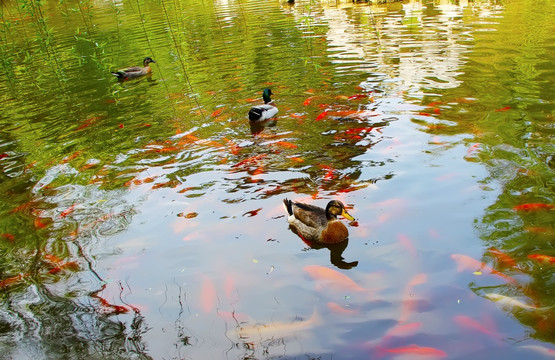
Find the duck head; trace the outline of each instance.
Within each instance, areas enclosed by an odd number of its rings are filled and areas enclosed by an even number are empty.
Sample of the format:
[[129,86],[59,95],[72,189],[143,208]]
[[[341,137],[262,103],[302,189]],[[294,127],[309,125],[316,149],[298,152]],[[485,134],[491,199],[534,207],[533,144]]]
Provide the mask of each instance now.
[[267,88],[263,90],[263,99],[265,104],[267,104],[271,102],[271,95],[273,95],[271,89]]
[[355,220],[346,210],[342,202],[341,202],[337,200],[332,200],[327,204],[326,209],[326,217],[329,219],[336,219],[338,215],[340,215],[344,217],[350,221],[354,221]]
[[146,67],[151,63],[157,63],[150,57],[146,57],[143,62],[143,66]]

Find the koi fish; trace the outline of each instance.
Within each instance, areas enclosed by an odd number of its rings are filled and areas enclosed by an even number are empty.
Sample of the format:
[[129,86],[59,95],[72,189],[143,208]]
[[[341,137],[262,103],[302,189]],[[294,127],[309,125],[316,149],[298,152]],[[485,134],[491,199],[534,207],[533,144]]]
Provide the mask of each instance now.
[[504,107],[499,109],[494,110],[497,112],[503,112],[511,109],[511,107],[509,106]]
[[497,333],[488,329],[485,327],[478,321],[467,316],[463,315],[458,315],[453,318],[453,321],[459,325],[460,326],[471,330],[475,330],[477,331],[491,336],[498,337]]
[[245,164],[253,163],[258,161],[262,159],[268,155],[264,154],[258,154],[260,155],[256,155],[243,160],[232,166],[232,168],[235,168],[241,166]]
[[546,255],[538,254],[533,254],[526,256],[530,259],[537,260],[535,261],[546,263],[555,264],[555,257],[550,256]]
[[72,213],[75,209],[76,205],[75,203],[68,208],[66,210],[62,211],[60,215],[61,217],[65,217]]
[[55,274],[65,269],[67,269],[71,271],[79,271],[80,269],[79,265],[77,262],[73,261],[69,262],[67,262],[55,267],[50,269],[49,272],[51,274]]
[[368,96],[367,94],[356,94],[351,96],[350,97],[349,95],[348,100],[357,100],[365,98],[369,97]]
[[8,286],[20,281],[21,280],[25,277],[28,276],[23,274],[19,274],[2,280],[0,280],[0,289]]
[[323,119],[328,115],[328,111],[324,111],[318,115],[315,120],[315,121],[319,121]]
[[295,162],[300,163],[304,162],[304,159],[303,159],[299,157],[293,156],[289,158],[290,160]]
[[410,345],[403,347],[396,348],[384,349],[387,353],[417,356],[422,356],[442,358],[447,356],[447,353],[439,349],[431,347],[424,347],[414,344],[410,344]]
[[511,267],[516,267],[516,261],[511,257],[505,253],[493,247],[488,249],[488,252],[493,255],[498,259],[499,263],[503,264],[504,266]]
[[535,306],[529,305],[510,297],[498,294],[493,293],[489,293],[484,296],[493,301],[498,303],[505,309],[510,310],[516,307],[526,310],[535,310],[538,308]]
[[280,147],[292,149],[298,148],[298,146],[292,143],[285,141],[279,141],[275,143],[280,146]]
[[77,151],[72,154],[68,156],[63,159],[62,159],[61,163],[64,164],[74,159],[80,155],[81,153],[81,151]]
[[542,203],[528,203],[519,205],[513,207],[513,210],[522,211],[528,211],[545,210],[549,210],[555,208],[555,205]]
[[426,274],[420,273],[412,277],[405,287],[402,300],[400,314],[399,318],[398,323],[403,323],[407,321],[411,313],[413,313],[416,303],[413,298],[413,288],[418,285],[424,284],[427,280]]
[[358,134],[362,132],[368,133],[372,131],[375,128],[371,127],[362,127],[360,128],[355,128],[347,129],[345,132],[345,134]]
[[218,109],[213,112],[210,116],[214,118],[218,116],[222,113],[225,108],[226,107],[222,107]]
[[8,157],[10,156],[6,153],[2,153],[4,154],[0,154],[0,160],[4,158]]
[[314,96],[310,96],[312,97],[308,97],[303,103],[303,106],[308,106],[314,98],[317,98]]
[[206,313],[210,313],[213,309],[215,307],[217,298],[216,289],[212,280],[206,277],[205,277],[202,284],[201,293],[201,309]]
[[397,237],[402,246],[408,251],[409,251],[412,256],[415,257],[417,256],[417,252],[410,238],[404,234],[398,234]]
[[551,349],[547,347],[538,345],[523,345],[525,346],[520,346],[519,349],[528,349],[537,352],[537,353],[555,358],[555,349]]
[[1,235],[0,233],[0,237],[4,238],[11,242],[13,242],[15,240],[15,236],[9,233],[2,233]]
[[476,151],[477,151],[480,146],[480,145],[481,144],[477,143],[472,145],[467,149],[467,151],[466,155],[468,156],[475,152]]
[[482,270],[489,273],[497,275],[504,278],[510,282],[515,283],[516,281],[515,279],[500,272],[492,268],[486,264],[470,257],[466,255],[460,254],[452,254],[451,257],[457,264],[457,271],[461,272],[465,270],[469,270],[473,271],[477,275],[481,274]]
[[326,287],[326,285],[332,286],[338,290],[343,291],[347,290],[351,291],[362,292],[366,290],[360,286],[349,277],[333,269],[317,265],[308,265],[302,269],[309,274],[309,276],[318,281],[322,283],[318,285],[318,289],[322,289]]
[[345,306],[342,306],[334,302],[328,302],[327,305],[330,310],[335,313],[339,314],[352,315],[357,313],[357,311],[349,308]]
[[406,336],[413,333],[422,326],[422,322],[415,322],[411,323],[403,324],[398,324],[388,330],[383,337],[384,341],[389,338],[392,337]]
[[274,322],[267,325],[258,325],[239,327],[238,331],[240,338],[257,338],[265,340],[268,339],[275,339],[284,338],[290,336],[298,337],[299,333],[306,332],[309,330],[322,323],[322,319],[315,310],[310,318],[304,321],[284,322]]
[[297,119],[304,119],[308,116],[297,113],[292,113],[288,115],[291,117]]

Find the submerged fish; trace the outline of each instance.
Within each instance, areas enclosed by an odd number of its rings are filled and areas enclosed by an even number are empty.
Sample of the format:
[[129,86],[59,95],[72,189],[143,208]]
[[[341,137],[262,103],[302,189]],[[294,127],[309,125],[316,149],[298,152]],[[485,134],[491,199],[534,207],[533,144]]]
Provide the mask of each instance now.
[[300,332],[304,332],[322,323],[322,319],[318,313],[314,311],[311,317],[307,320],[288,322],[274,322],[267,325],[260,324],[250,326],[240,327],[239,326],[238,333],[241,338],[259,338],[264,340],[269,339],[275,339],[284,338],[290,336],[298,336]]
[[516,299],[506,296],[500,294],[490,293],[485,295],[485,297],[493,301],[498,303],[505,309],[511,310],[516,307],[526,310],[535,310],[539,309],[535,306],[526,304]]

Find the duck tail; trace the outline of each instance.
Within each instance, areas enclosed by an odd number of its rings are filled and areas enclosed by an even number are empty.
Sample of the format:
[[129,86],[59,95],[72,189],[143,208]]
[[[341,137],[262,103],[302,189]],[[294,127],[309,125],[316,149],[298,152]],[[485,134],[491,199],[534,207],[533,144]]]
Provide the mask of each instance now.
[[286,210],[289,215],[293,215],[292,202],[292,201],[285,198],[283,201],[284,205],[284,209]]
[[255,107],[256,108],[253,108],[249,111],[248,116],[250,121],[255,121],[259,120],[262,116],[263,110]]
[[116,76],[118,79],[122,79],[125,78],[125,74],[122,72],[112,72],[112,75]]

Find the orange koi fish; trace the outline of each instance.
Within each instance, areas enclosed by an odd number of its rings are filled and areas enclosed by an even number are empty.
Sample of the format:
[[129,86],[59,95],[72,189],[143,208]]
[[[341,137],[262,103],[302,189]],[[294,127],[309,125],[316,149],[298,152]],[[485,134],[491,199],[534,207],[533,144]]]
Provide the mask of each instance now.
[[477,143],[472,145],[467,149],[467,151],[466,155],[468,156],[471,155],[471,154],[479,149],[480,145],[481,144]]
[[328,111],[324,111],[318,115],[315,120],[315,121],[319,121],[326,117],[328,115]]
[[413,257],[417,257],[417,252],[410,238],[404,234],[398,234],[397,237],[399,241],[405,249],[407,249]]
[[422,326],[422,322],[414,322],[412,323],[402,324],[398,324],[388,330],[385,334],[383,338],[384,341],[389,338],[392,337],[406,336],[413,333]]
[[304,162],[304,159],[303,159],[299,157],[293,156],[289,158],[291,160],[295,162],[300,163]]
[[0,237],[4,238],[11,242],[13,242],[15,240],[15,236],[9,233],[2,233],[1,235],[0,233]]
[[280,145],[278,146],[285,148],[294,149],[298,148],[298,146],[290,142],[284,141],[279,141],[274,144]]
[[2,280],[0,280],[0,289],[8,286],[20,281],[21,280],[25,277],[28,276],[23,274],[19,274]]
[[542,203],[528,203],[526,204],[518,205],[514,207],[513,206],[513,210],[522,211],[529,211],[544,210],[549,210],[555,208],[555,205]]
[[555,257],[550,256],[546,255],[538,254],[532,254],[527,256],[530,259],[540,262],[552,264],[555,264]]
[[73,204],[67,209],[61,212],[60,216],[63,217],[65,217],[72,213],[75,210],[76,204]]
[[[262,339],[263,340],[283,338],[293,336],[296,338],[307,332],[323,322],[321,317],[315,310],[311,317],[307,320],[288,322],[273,322],[266,325],[262,324],[247,326],[241,326],[238,330],[240,338]],[[233,336],[233,334],[229,334],[228,336]]]
[[360,286],[349,277],[333,269],[317,265],[308,265],[302,269],[309,274],[309,276],[316,280],[326,284],[319,284],[318,288],[322,289],[326,287],[325,285],[329,285],[341,291],[349,290],[350,291],[362,292],[366,290]]
[[353,309],[349,309],[348,307],[344,306],[342,306],[334,302],[328,302],[327,305],[330,310],[335,313],[338,314],[352,315],[357,313],[357,311]]
[[458,315],[453,318],[453,321],[459,325],[460,326],[474,331],[474,330],[491,336],[498,337],[498,334],[494,331],[488,329],[484,326],[478,321],[467,316],[463,315]]
[[79,264],[77,262],[73,261],[69,262],[67,262],[55,267],[50,269],[49,272],[51,274],[55,274],[65,269],[67,269],[71,271],[76,271],[80,270]]
[[348,100],[357,100],[365,98],[369,97],[368,96],[367,94],[356,94],[351,96],[350,97],[349,95]]
[[398,323],[405,323],[413,312],[416,304],[414,300],[413,288],[418,285],[424,284],[427,280],[426,274],[420,273],[412,277],[405,287],[402,300],[400,314],[399,318]]
[[411,344],[404,347],[385,349],[386,352],[394,354],[399,354],[413,356],[424,356],[438,358],[442,358],[447,356],[447,353],[439,349],[431,347],[423,347],[415,344]]
[[509,106],[504,107],[499,109],[494,110],[497,112],[503,112],[511,109],[511,107]]
[[470,257],[466,255],[460,254],[452,254],[451,257],[457,264],[457,271],[461,272],[465,270],[470,270],[479,275],[482,271],[496,275],[504,278],[510,282],[515,284],[516,280],[515,279],[500,272],[492,268],[486,264]]
[[362,132],[368,133],[372,131],[375,128],[371,127],[361,127],[359,128],[355,128],[347,129],[345,132],[345,134],[358,134]]
[[308,97],[303,103],[303,106],[308,106],[311,102],[312,100],[316,98],[316,96],[310,96],[312,97]]
[[505,265],[503,266],[512,267],[516,267],[517,264],[515,260],[511,257],[505,253],[493,247],[488,249],[488,252],[493,255],[498,259],[499,263]]
[[258,154],[260,155],[256,155],[243,160],[236,164],[231,167],[234,168],[247,164],[254,163],[262,159],[268,155],[264,154]]
[[206,277],[205,277],[202,284],[201,293],[201,306],[202,310],[206,313],[210,313],[216,305],[217,297],[216,289],[212,280]]
[[215,110],[210,116],[214,118],[218,116],[224,111],[225,107],[221,107],[221,108]]
[[525,346],[520,346],[519,348],[531,350],[543,355],[548,356],[555,358],[555,349],[552,349],[544,346],[538,345],[523,345]]

